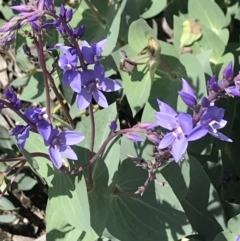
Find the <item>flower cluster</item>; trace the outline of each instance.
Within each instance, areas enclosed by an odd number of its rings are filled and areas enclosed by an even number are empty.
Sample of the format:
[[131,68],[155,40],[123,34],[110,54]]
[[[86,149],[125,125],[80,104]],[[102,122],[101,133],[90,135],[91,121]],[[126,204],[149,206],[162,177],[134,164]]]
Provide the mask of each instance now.
[[155,113],[154,116],[160,126],[172,132],[166,134],[160,142],[158,147],[161,151],[169,147],[171,148],[171,153],[175,161],[178,163],[186,151],[189,141],[193,141],[202,138],[208,133],[217,138],[224,141],[232,142],[232,140],[220,132],[218,130],[224,127],[227,123],[227,121],[223,119],[224,113],[224,109],[214,106],[214,101],[223,95],[231,93],[233,95],[237,96],[236,92],[239,91],[237,85],[231,86],[232,83],[237,77],[233,81],[233,71],[232,62],[223,70],[223,79],[217,83],[215,75],[208,81],[209,97],[203,97],[200,105],[193,90],[186,80],[182,78],[182,90],[178,92],[184,103],[193,110],[193,115],[185,113],[178,113],[165,103],[159,100],[158,103],[160,111]]

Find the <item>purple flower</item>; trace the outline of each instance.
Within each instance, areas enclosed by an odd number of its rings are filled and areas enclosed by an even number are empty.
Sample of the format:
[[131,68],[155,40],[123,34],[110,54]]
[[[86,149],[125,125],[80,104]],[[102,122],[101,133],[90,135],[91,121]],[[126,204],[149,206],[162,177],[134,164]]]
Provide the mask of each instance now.
[[54,5],[52,0],[46,0],[44,1],[46,10],[53,12],[54,10]]
[[219,86],[219,85],[216,80],[216,77],[214,76],[212,76],[210,80],[208,82],[208,87],[210,91],[212,91],[216,92],[216,93],[220,91],[221,89]]
[[73,131],[64,131],[60,132],[56,129],[52,129],[51,134],[48,140],[45,144],[49,146],[49,150],[48,150],[50,158],[57,169],[60,169],[62,165],[62,160],[61,155],[72,160],[77,160],[78,158],[77,156],[70,146],[76,144],[80,142],[85,138],[83,135]]
[[238,235],[236,241],[240,241],[240,235]]
[[143,139],[137,135],[133,133],[128,133],[124,135],[130,140],[134,142],[142,142],[145,140]]
[[178,92],[184,103],[191,108],[193,108],[197,105],[197,101],[196,96],[193,90],[189,84],[188,84],[186,80],[182,78],[182,90]]
[[29,136],[30,128],[30,126],[26,125],[18,124],[20,125],[16,125],[16,127],[11,131],[10,135],[18,135],[18,143],[20,150],[24,150],[25,145],[26,141]]
[[210,106],[210,103],[208,99],[209,98],[203,97],[201,102],[201,106],[204,108],[206,108]]
[[233,86],[231,86],[227,88],[226,87],[225,91],[227,94],[227,95],[231,96],[235,96],[240,97],[240,92],[239,87]]
[[103,48],[104,48],[107,42],[107,40],[105,39],[97,43],[94,43],[90,46],[88,42],[87,41],[83,41],[81,44],[80,48],[82,52],[83,56],[85,60],[88,64],[93,64],[99,60],[101,56]]
[[47,116],[45,108],[40,108],[36,107],[34,108],[27,108],[24,113],[27,118],[33,123],[36,124],[39,134],[43,137],[45,143],[46,143],[50,136],[52,127],[51,126],[47,120]]
[[74,29],[73,33],[73,37],[75,38],[79,38],[83,37],[83,36],[85,32],[85,26],[83,25],[80,26]]
[[[164,149],[170,146],[171,145],[172,146],[171,150],[171,154],[172,154],[175,161],[176,162],[178,162],[186,151],[188,144],[188,142],[187,135],[190,134],[193,128],[193,124],[192,117],[188,114],[184,113],[180,113],[176,115],[177,114],[171,107],[166,104],[162,102],[161,103],[161,108],[160,106],[161,111],[154,114],[154,116],[160,126],[164,128],[173,131],[171,132],[166,134],[160,142],[158,148],[160,149]],[[168,109],[173,111],[169,111],[171,112],[165,111]]]
[[201,125],[196,126],[188,137],[188,141],[193,141],[197,139],[199,139],[204,136],[208,133],[217,138],[224,141],[232,142],[232,140],[226,136],[216,130],[223,128],[226,124],[228,122],[222,119],[224,115],[224,109],[216,107],[217,106],[209,106],[205,111],[201,119],[200,124]]
[[58,63],[60,68],[64,71],[62,81],[64,86],[69,85],[71,85],[71,82],[74,81],[78,83],[81,87],[81,76],[79,72],[76,69],[78,61],[78,58],[76,54],[72,54],[71,48],[69,48],[66,52],[66,54],[60,57]]
[[116,91],[120,89],[122,87],[121,84],[114,80],[109,78],[106,78],[103,66],[99,63],[95,63],[94,70],[84,70],[81,74],[81,82],[75,79],[71,82],[71,87],[76,93],[77,91],[77,103],[79,110],[83,110],[89,106],[91,102],[93,97],[98,104],[102,107],[104,108],[108,107],[108,104],[106,99],[104,95],[101,91],[110,92]]
[[153,123],[147,122],[140,122],[135,126],[137,127],[148,130],[150,130],[156,127],[157,125]]
[[17,97],[17,96],[14,91],[11,87],[10,87],[6,89],[4,93],[4,97],[18,110],[20,110],[22,107],[22,103]]
[[17,11],[21,13],[30,12],[34,11],[34,10],[33,6],[29,5],[25,5],[21,4],[23,5],[18,5],[10,7],[12,9]]
[[115,132],[117,128],[117,122],[116,121],[112,121],[109,126],[110,130],[113,132]]
[[223,75],[223,79],[226,80],[230,80],[233,76],[233,65],[231,61],[225,69],[224,68]]

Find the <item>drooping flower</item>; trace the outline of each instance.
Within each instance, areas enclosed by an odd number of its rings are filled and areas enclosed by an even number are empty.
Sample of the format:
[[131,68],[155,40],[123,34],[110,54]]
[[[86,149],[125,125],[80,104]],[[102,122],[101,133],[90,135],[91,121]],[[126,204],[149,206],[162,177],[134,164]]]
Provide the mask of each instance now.
[[106,78],[103,66],[99,63],[95,63],[94,70],[86,70],[82,71],[81,76],[81,82],[75,79],[71,82],[71,87],[77,94],[77,103],[79,110],[83,110],[89,106],[91,102],[93,97],[98,104],[102,107],[104,108],[108,107],[108,103],[104,95],[101,91],[110,92],[116,91],[120,89],[122,87],[121,84],[114,80],[109,78]]
[[76,154],[72,149],[70,146],[78,143],[82,141],[85,137],[81,134],[74,131],[64,131],[60,132],[56,129],[52,129],[50,136],[46,143],[45,142],[46,146],[49,146],[48,152],[51,159],[56,168],[59,169],[62,167],[62,160],[61,155],[72,160],[77,160],[78,158]]
[[46,109],[44,108],[34,107],[36,108],[27,108],[24,113],[27,118],[33,123],[36,124],[38,132],[43,137],[45,144],[48,139],[49,139],[51,132],[52,127],[48,121],[47,122],[47,118]]
[[190,108],[194,108],[197,104],[197,99],[195,94],[193,90],[189,84],[188,84],[186,80],[182,78],[182,90],[178,92],[180,96],[186,105],[190,107]]
[[86,41],[83,41],[81,44],[80,48],[82,52],[83,56],[85,60],[88,64],[93,64],[99,60],[101,56],[103,50],[107,42],[107,40],[105,39],[97,43],[93,43],[92,45],[88,45],[90,44]]
[[188,139],[189,141],[193,141],[197,139],[199,139],[204,136],[208,133],[217,138],[224,141],[231,142],[232,142],[232,140],[223,134],[217,131],[217,130],[222,128],[226,125],[227,121],[222,119],[224,115],[224,109],[216,107],[217,106],[209,106],[205,111],[200,121],[200,125],[196,126],[193,131],[189,134]]
[[29,134],[31,127],[29,125],[25,125],[19,124],[20,125],[16,125],[11,132],[10,135],[18,135],[18,143],[20,150],[24,150],[25,145],[26,141],[29,136]]
[[186,151],[188,144],[188,142],[187,135],[190,134],[193,128],[193,123],[192,118],[189,114],[185,113],[181,113],[177,114],[174,110],[172,113],[164,110],[170,109],[173,109],[165,103],[161,102],[161,106],[165,107],[161,109],[165,111],[155,112],[154,116],[160,126],[171,131],[171,132],[166,134],[160,142],[158,148],[160,149],[164,149],[170,146],[171,146],[171,154],[172,154],[175,161],[175,162],[179,162],[183,155]]

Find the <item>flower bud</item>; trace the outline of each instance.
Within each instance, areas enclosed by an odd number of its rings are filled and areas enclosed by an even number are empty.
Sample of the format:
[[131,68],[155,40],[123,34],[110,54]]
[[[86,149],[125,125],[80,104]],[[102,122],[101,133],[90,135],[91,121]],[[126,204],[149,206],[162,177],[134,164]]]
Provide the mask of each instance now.
[[126,136],[128,139],[134,142],[142,142],[145,140],[143,139],[137,135],[133,133],[127,133]]
[[86,26],[82,25],[81,26],[74,29],[73,33],[73,37],[75,38],[79,38],[83,37],[83,36],[85,32],[85,27]]
[[230,80],[233,76],[233,65],[231,61],[225,69],[224,68],[223,75],[223,79],[226,80]]
[[204,108],[206,108],[210,106],[210,102],[209,101],[206,97],[203,97],[201,102],[201,106]]
[[15,106],[16,109],[19,110],[22,108],[22,104],[21,100],[17,100],[14,106]]
[[66,22],[72,21],[71,20],[73,16],[73,12],[72,8],[69,8],[66,12]]
[[112,121],[109,126],[110,130],[113,132],[115,132],[117,128],[117,124],[116,121]]

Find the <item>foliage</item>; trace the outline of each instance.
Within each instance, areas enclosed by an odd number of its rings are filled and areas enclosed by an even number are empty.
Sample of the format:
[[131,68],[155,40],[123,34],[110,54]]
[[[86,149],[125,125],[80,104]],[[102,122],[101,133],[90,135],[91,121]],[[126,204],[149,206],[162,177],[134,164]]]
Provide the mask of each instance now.
[[[17,63],[24,75],[11,83],[15,90],[21,90],[18,98],[12,89],[7,89],[0,101],[0,107],[13,109],[20,124],[9,133],[5,127],[0,126],[0,150],[3,155],[0,161],[2,198],[0,202],[0,223],[12,223],[16,216],[7,212],[18,210],[4,194],[14,180],[12,186],[24,191],[32,189],[39,180],[48,187],[48,199],[46,211],[46,226],[47,240],[76,241],[114,240],[129,241],[174,241],[178,240],[201,241],[240,241],[240,163],[238,150],[240,145],[239,113],[240,109],[239,49],[239,37],[234,28],[233,18],[240,20],[240,1],[206,0],[174,0],[170,1],[146,0],[81,0],[64,6],[56,0],[54,13],[51,0],[45,0],[43,10],[34,9],[37,19],[27,17],[29,24],[16,31],[16,26],[10,28],[9,36],[16,34],[15,50]],[[173,33],[167,40],[162,38],[159,17],[164,16]],[[5,4],[1,9],[5,22],[11,23],[13,16],[21,16]],[[2,31],[0,40],[5,48],[12,40],[7,38]],[[187,142],[186,146],[174,144],[182,138]],[[70,46],[74,49],[66,53],[60,46]],[[29,169],[40,179],[36,181],[29,173]],[[94,84],[87,81],[95,74]],[[45,22],[53,24],[52,28],[44,26]],[[22,16],[31,12],[21,9]],[[171,135],[175,137],[171,141],[165,139]],[[72,35],[77,28],[79,32],[77,36]],[[18,142],[11,136],[18,135]],[[59,17],[59,23],[52,21]],[[73,16],[68,9],[73,8]],[[6,24],[1,29],[6,31]],[[181,114],[185,116],[182,123]]]

